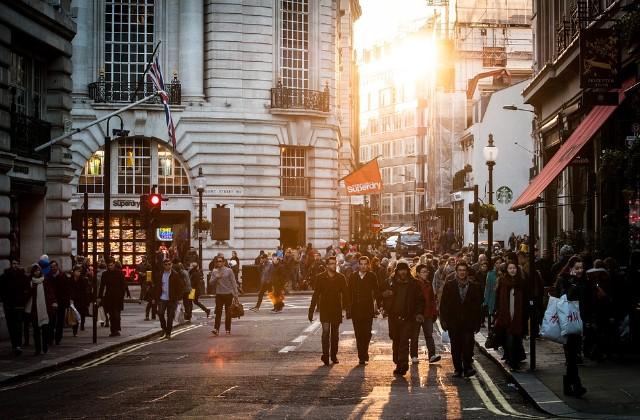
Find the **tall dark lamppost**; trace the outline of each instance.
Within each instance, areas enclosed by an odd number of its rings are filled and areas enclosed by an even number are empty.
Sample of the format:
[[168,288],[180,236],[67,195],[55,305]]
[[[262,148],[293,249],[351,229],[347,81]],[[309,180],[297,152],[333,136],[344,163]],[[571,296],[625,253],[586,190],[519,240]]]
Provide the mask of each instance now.
[[[493,135],[489,133],[488,145],[484,147],[483,152],[488,169],[489,175],[488,179],[489,187],[489,205],[493,207],[493,168],[498,156],[498,149],[494,144]],[[488,247],[486,256],[488,261],[491,261],[493,246],[493,222],[494,214],[492,211],[488,216],[488,220],[487,237]]]
[[199,199],[199,206],[198,231],[198,251],[199,258],[198,260],[199,268],[202,272],[203,267],[202,265],[203,259],[202,234],[203,212],[203,193],[205,189],[206,185],[206,179],[203,174],[202,168],[200,167],[198,172],[198,176],[195,181]]

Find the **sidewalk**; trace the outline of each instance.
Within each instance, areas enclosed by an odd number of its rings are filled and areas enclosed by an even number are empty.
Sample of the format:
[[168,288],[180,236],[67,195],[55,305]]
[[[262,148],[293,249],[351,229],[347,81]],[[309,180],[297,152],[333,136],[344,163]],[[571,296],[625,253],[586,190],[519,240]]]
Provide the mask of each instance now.
[[[65,328],[61,344],[49,346],[48,353],[34,357],[33,334],[32,329],[30,336],[30,346],[24,347],[22,355],[14,356],[11,351],[11,345],[8,339],[0,341],[0,385],[15,379],[41,372],[85,358],[93,356],[133,342],[140,341],[158,335],[162,332],[159,321],[144,321],[144,313],[145,305],[141,304],[135,303],[126,303],[121,320],[122,327],[121,336],[117,337],[108,337],[110,331],[108,327],[101,327],[98,322],[98,333],[97,344],[92,344],[92,317],[87,317],[85,324],[85,331],[78,331],[77,337],[73,337],[71,328]],[[212,304],[208,300],[207,305]]]
[[484,347],[487,331],[483,329],[476,336],[476,341],[481,351],[496,362],[530,399],[540,409],[556,417],[612,419],[640,419],[640,361],[630,356],[628,362],[610,361],[597,363],[585,358],[584,365],[579,366],[579,372],[583,385],[587,388],[587,392],[582,398],[568,397],[563,394],[562,385],[562,378],[565,372],[564,355],[562,345],[545,340],[536,340],[536,371],[532,373],[528,370],[529,340],[524,341],[527,360],[520,371],[513,373],[501,359],[502,353],[494,350],[489,350]]

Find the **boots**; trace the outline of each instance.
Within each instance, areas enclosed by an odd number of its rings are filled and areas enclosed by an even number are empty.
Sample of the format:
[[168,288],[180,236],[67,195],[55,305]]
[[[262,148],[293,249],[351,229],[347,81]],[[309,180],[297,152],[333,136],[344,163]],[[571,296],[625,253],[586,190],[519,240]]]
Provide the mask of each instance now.
[[574,381],[569,380],[565,374],[563,377],[563,391],[565,395],[570,396],[580,397],[584,395],[587,390],[583,387],[579,378]]

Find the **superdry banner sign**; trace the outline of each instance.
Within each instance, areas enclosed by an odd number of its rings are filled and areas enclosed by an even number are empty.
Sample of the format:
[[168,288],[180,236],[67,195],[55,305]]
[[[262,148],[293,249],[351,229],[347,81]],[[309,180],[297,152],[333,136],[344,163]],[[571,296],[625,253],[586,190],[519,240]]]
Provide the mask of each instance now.
[[374,159],[356,171],[346,176],[344,179],[347,195],[366,195],[382,192],[382,181],[377,160]]
[[580,85],[581,88],[607,89],[618,88],[620,84],[620,48],[619,39],[617,34],[612,28],[604,29],[591,28],[580,33],[580,74],[581,72]]

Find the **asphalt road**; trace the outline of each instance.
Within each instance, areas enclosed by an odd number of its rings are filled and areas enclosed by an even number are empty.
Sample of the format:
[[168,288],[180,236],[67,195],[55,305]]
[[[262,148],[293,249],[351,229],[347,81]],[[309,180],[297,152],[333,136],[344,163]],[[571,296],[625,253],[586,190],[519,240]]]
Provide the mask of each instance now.
[[[486,419],[499,417],[544,418],[506,380],[496,366],[477,351],[475,357],[478,377],[470,379],[453,378],[451,361],[445,345],[441,362],[431,365],[426,362],[423,349],[420,363],[412,366],[404,378],[392,376],[391,346],[385,319],[375,320],[370,362],[365,368],[358,365],[352,326],[349,320],[341,325],[340,364],[324,367],[320,360],[320,326],[318,321],[310,324],[306,317],[310,296],[289,296],[283,313],[273,314],[267,301],[259,313],[247,312],[241,320],[234,320],[231,336],[214,337],[210,332],[212,321],[199,312],[193,324],[175,331],[171,341],[155,339],[128,346],[102,356],[0,389],[0,419],[43,418],[63,419],[76,418],[222,418],[226,419],[267,418],[375,418]],[[253,298],[244,298],[245,309],[253,305]]]

